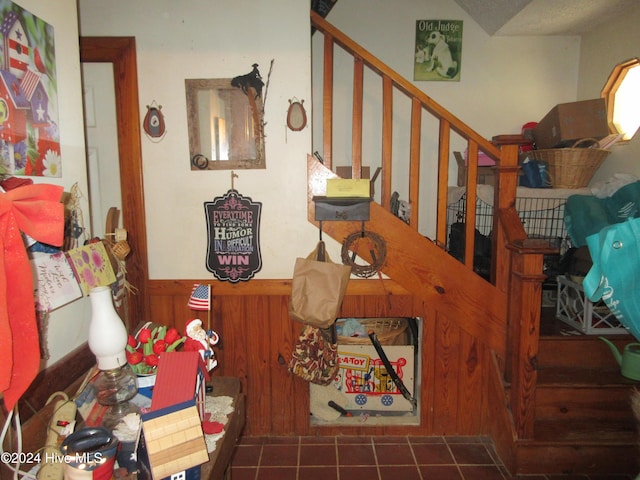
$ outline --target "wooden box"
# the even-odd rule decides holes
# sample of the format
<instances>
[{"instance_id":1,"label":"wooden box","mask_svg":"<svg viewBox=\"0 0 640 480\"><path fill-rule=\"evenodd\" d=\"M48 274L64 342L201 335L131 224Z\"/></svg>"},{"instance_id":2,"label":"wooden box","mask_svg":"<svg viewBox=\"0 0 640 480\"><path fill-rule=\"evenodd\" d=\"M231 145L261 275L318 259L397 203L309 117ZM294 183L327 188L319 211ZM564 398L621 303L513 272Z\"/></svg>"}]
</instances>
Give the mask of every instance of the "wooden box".
<instances>
[{"instance_id":1,"label":"wooden box","mask_svg":"<svg viewBox=\"0 0 640 480\"><path fill-rule=\"evenodd\" d=\"M478 166L478 174L477 183L479 184L494 185L494 167L490 166ZM466 186L466 175L467 169L465 161L461 153L459 152L454 152L454 156L456 160L458 169L457 178L457 186Z\"/></svg>"}]
</instances>

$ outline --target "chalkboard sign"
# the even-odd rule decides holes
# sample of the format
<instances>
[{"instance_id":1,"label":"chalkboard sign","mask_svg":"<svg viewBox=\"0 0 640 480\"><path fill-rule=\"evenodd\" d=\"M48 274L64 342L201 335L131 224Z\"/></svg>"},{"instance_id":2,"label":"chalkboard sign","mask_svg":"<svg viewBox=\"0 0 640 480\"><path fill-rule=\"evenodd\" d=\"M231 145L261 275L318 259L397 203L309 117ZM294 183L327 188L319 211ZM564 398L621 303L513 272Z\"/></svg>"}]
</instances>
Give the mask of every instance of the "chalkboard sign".
<instances>
[{"instance_id":1,"label":"chalkboard sign","mask_svg":"<svg viewBox=\"0 0 640 480\"><path fill-rule=\"evenodd\" d=\"M251 279L262 267L259 238L260 228L261 203L252 201L250 197L244 197L232 188L224 195L204 204L207 224L208 244L206 263L207 270L213 273L217 279L234 283Z\"/></svg>"}]
</instances>

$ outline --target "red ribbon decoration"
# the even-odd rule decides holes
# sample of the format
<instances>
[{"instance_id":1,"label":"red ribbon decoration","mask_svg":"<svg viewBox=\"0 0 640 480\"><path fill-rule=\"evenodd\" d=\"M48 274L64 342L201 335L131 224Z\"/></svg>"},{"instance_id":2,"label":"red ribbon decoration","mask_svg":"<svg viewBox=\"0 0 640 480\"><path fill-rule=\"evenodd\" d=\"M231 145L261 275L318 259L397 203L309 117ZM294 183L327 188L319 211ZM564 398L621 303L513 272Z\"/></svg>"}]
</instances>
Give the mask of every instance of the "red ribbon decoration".
<instances>
[{"instance_id":1,"label":"red ribbon decoration","mask_svg":"<svg viewBox=\"0 0 640 480\"><path fill-rule=\"evenodd\" d=\"M4 402L7 412L11 410L35 378L39 370L40 359L39 340L35 308L32 272L21 231L38 241L55 246L62 246L64 231L64 205L60 203L63 187L45 184L33 184L20 187L6 192L0 192L0 285L0 389L4 394Z\"/></svg>"}]
</instances>

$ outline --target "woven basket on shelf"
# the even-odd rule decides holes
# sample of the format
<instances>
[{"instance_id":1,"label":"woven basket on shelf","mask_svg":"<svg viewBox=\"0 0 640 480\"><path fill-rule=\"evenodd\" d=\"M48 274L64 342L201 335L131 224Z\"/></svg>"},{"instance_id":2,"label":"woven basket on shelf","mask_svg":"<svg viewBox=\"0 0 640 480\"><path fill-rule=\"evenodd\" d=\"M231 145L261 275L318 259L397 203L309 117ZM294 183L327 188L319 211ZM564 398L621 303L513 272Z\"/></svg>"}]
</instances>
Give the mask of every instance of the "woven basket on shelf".
<instances>
[{"instance_id":1,"label":"woven basket on shelf","mask_svg":"<svg viewBox=\"0 0 640 480\"><path fill-rule=\"evenodd\" d=\"M367 332L373 330L381 344L386 345L394 345L402 342L403 338L402 335L407 328L408 323L406 318L392 318L381 318L359 319L360 323L362 324ZM371 341L368 336L360 337L351 337L338 335L338 344L370 345Z\"/></svg>"},{"instance_id":2,"label":"woven basket on shelf","mask_svg":"<svg viewBox=\"0 0 640 480\"><path fill-rule=\"evenodd\" d=\"M606 156L610 153L609 150L597 148L576 148L581 144L588 142L599 147L599 143L596 139L588 138L577 141L571 148L563 148L536 150L528 152L535 160L543 162L547 165L547 169L551 182L552 187L557 188L565 188L572 189L586 187Z\"/></svg>"}]
</instances>

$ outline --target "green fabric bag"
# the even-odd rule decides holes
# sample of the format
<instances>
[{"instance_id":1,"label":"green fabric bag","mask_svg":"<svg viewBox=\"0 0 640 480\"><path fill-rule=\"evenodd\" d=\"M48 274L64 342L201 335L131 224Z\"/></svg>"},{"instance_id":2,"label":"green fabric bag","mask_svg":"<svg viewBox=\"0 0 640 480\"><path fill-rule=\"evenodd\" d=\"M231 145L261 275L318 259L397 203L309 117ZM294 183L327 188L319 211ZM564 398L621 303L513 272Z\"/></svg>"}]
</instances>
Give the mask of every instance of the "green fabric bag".
<instances>
[{"instance_id":1,"label":"green fabric bag","mask_svg":"<svg viewBox=\"0 0 640 480\"><path fill-rule=\"evenodd\" d=\"M583 288L586 295L592 303L602 299L610 310L622 325L627 328L636 339L640 340L640 218L634 218L604 228L595 234L588 236L586 240L593 264L583 281Z\"/></svg>"},{"instance_id":2,"label":"green fabric bag","mask_svg":"<svg viewBox=\"0 0 640 480\"><path fill-rule=\"evenodd\" d=\"M578 247L586 245L586 238L599 232L608 225L623 222L628 218L634 218L640 216L640 180L620 188L609 197L601 198L590 195L572 195L567 198L564 214L567 232L574 246Z\"/></svg>"}]
</instances>

